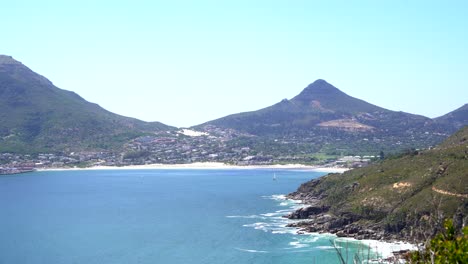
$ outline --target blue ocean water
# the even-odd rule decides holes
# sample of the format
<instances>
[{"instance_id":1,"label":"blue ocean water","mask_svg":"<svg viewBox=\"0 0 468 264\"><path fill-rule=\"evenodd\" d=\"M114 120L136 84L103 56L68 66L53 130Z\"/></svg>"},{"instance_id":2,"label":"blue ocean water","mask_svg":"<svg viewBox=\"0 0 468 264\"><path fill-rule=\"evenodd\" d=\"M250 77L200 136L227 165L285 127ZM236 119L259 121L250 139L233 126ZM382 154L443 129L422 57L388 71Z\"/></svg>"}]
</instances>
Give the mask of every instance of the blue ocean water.
<instances>
[{"instance_id":1,"label":"blue ocean water","mask_svg":"<svg viewBox=\"0 0 468 264\"><path fill-rule=\"evenodd\" d=\"M281 217L299 205L285 199L282 195L294 191L301 183L324 174L310 171L245 169L224 170L99 170L38 172L0 177L0 263L126 263L214 263L339 263L338 258L330 243L332 236L320 235L297 235L294 229L284 227L289 220ZM355 243L347 243L349 258L362 245ZM275 173L277 180L272 180Z\"/></svg>"}]
</instances>

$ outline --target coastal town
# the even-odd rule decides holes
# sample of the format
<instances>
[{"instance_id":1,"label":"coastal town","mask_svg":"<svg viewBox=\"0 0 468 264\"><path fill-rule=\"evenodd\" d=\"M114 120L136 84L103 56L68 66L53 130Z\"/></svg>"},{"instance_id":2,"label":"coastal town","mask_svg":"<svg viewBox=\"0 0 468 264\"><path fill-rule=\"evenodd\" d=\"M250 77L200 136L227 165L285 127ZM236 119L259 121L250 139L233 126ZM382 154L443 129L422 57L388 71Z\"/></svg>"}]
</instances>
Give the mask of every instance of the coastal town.
<instances>
[{"instance_id":1,"label":"coastal town","mask_svg":"<svg viewBox=\"0 0 468 264\"><path fill-rule=\"evenodd\" d=\"M121 152L91 151L86 151L63 153L43 153L22 155L15 153L0 153L0 174L9 174L27 172L36 169L61 168L82 168L100 166L110 166L119 167L135 165L164 164L169 165L214 162L238 166L251 166L285 164L301 164L313 166L341 168L348 168L363 167L369 164L372 160L376 159L376 155L328 155L320 158L304 153L298 153L299 155L292 153L283 153L276 155L271 151L259 151L258 147L251 147L238 143L233 143L235 138L250 139L252 136L227 129L221 129L214 127L207 127L208 132L203 132L187 129L176 131L166 131L139 137L124 145ZM273 141L273 143L282 144L286 143Z\"/></svg>"}]
</instances>

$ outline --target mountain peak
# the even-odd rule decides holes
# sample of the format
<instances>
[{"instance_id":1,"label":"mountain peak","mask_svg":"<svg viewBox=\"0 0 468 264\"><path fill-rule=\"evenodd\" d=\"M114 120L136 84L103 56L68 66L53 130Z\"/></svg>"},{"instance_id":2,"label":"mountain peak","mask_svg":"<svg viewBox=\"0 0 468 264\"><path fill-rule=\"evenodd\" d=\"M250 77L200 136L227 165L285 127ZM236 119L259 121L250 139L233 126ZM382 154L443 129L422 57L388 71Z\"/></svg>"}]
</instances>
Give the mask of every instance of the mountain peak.
<instances>
[{"instance_id":1,"label":"mountain peak","mask_svg":"<svg viewBox=\"0 0 468 264\"><path fill-rule=\"evenodd\" d=\"M309 102L313 100L325 101L334 100L343 97L347 97L347 95L334 86L322 79L318 79L307 86L302 92L292 99L292 100L296 101Z\"/></svg>"},{"instance_id":2,"label":"mountain peak","mask_svg":"<svg viewBox=\"0 0 468 264\"><path fill-rule=\"evenodd\" d=\"M338 111L352 113L372 112L381 110L385 110L362 100L350 96L326 81L322 79L319 79L308 85L300 94L290 100L293 102L306 108L322 111L334 112Z\"/></svg>"},{"instance_id":3,"label":"mountain peak","mask_svg":"<svg viewBox=\"0 0 468 264\"><path fill-rule=\"evenodd\" d=\"M341 91L326 81L322 79L317 79L317 80L310 84L305 88L303 92L314 93L330 93L334 92L334 93L338 92L342 92Z\"/></svg>"},{"instance_id":4,"label":"mountain peak","mask_svg":"<svg viewBox=\"0 0 468 264\"><path fill-rule=\"evenodd\" d=\"M28 82L32 85L34 83L47 86L52 84L48 79L41 75L36 73L23 64L19 61L15 60L12 56L4 55L0 55L0 73L5 74L11 78L16 79L21 79Z\"/></svg>"},{"instance_id":5,"label":"mountain peak","mask_svg":"<svg viewBox=\"0 0 468 264\"><path fill-rule=\"evenodd\" d=\"M22 63L14 59L13 58L13 57L5 55L0 55L0 65L21 65Z\"/></svg>"},{"instance_id":6,"label":"mountain peak","mask_svg":"<svg viewBox=\"0 0 468 264\"><path fill-rule=\"evenodd\" d=\"M326 81L327 80L322 79L318 79L316 80L312 83L308 86L312 85L325 84L331 85Z\"/></svg>"}]
</instances>

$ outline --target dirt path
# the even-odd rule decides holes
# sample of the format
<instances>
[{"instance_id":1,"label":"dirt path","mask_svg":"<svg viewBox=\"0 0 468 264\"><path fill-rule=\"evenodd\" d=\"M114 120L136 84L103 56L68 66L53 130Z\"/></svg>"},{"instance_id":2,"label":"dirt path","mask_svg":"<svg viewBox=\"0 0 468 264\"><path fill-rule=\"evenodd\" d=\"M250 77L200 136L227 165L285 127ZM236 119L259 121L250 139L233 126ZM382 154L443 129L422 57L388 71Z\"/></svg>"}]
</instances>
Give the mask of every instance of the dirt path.
<instances>
[{"instance_id":1,"label":"dirt path","mask_svg":"<svg viewBox=\"0 0 468 264\"><path fill-rule=\"evenodd\" d=\"M446 191L439 189L435 188L433 185L432 190L438 193L446 195L453 196L461 198L468 198L468 194L462 194L454 193Z\"/></svg>"}]
</instances>

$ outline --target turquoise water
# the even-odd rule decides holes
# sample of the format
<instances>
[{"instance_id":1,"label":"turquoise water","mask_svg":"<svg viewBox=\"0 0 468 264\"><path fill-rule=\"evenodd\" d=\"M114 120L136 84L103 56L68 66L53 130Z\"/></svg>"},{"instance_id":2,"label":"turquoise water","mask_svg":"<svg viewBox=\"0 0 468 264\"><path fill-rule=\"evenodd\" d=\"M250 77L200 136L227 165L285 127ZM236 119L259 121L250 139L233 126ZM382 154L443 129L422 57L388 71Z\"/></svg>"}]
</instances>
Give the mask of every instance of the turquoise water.
<instances>
[{"instance_id":1,"label":"turquoise water","mask_svg":"<svg viewBox=\"0 0 468 264\"><path fill-rule=\"evenodd\" d=\"M281 217L298 205L284 199L281 195L294 191L301 183L324 174L310 171L276 170L253 170L130 170L60 171L38 172L0 177L0 263L220 263L339 263L334 249L330 247L330 236L316 235L296 235L294 229L283 227L289 220ZM350 244L350 256L359 244ZM277 181L271 180L275 172Z\"/></svg>"}]
</instances>

